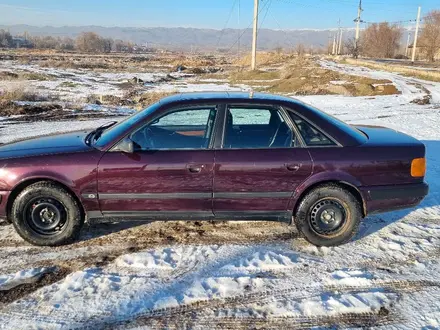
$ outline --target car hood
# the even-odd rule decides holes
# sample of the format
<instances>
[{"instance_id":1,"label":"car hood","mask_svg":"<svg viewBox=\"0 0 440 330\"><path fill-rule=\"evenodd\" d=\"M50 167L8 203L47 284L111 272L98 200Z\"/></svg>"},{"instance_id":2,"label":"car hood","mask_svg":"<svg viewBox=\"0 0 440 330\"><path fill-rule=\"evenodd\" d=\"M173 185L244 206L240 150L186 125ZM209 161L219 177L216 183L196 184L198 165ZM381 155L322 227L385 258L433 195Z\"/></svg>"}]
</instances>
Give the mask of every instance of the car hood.
<instances>
[{"instance_id":1,"label":"car hood","mask_svg":"<svg viewBox=\"0 0 440 330\"><path fill-rule=\"evenodd\" d=\"M26 157L47 154L67 153L88 151L92 148L85 143L85 138L88 133L87 131L77 131L68 133L51 135L28 139L6 144L0 145L0 159L9 158Z\"/></svg>"}]
</instances>

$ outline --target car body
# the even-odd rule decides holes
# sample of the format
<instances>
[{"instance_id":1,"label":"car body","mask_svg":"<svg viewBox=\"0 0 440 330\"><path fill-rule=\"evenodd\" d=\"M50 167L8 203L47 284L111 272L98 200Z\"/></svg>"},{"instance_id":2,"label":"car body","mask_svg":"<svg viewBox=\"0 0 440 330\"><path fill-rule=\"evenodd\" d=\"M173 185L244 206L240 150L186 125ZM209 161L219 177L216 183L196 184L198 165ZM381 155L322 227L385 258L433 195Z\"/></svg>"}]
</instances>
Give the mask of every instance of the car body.
<instances>
[{"instance_id":1,"label":"car body","mask_svg":"<svg viewBox=\"0 0 440 330\"><path fill-rule=\"evenodd\" d=\"M90 220L102 218L177 220L270 220L291 223L306 195L322 185L336 185L355 198L359 205L361 217L376 213L417 206L429 192L425 179L425 146L418 140L402 133L382 127L348 125L293 98L257 93L233 93L221 92L180 94L166 98L120 123L99 132L80 131L25 140L0 146L0 215L13 221L28 221L17 213L14 220L14 203L29 186L42 181L50 182L64 189L77 204L82 217ZM42 210L40 214L53 214L51 207ZM32 213L37 204L33 204L26 216Z\"/></svg>"}]
</instances>

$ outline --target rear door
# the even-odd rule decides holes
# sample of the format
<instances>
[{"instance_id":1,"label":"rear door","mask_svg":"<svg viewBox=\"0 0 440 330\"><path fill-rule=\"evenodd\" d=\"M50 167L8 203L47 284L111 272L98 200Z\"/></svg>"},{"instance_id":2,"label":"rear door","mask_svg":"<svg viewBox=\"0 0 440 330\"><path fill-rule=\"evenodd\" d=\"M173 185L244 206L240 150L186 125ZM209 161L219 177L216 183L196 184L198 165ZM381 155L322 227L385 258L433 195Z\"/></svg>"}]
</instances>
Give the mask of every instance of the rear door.
<instances>
[{"instance_id":1,"label":"rear door","mask_svg":"<svg viewBox=\"0 0 440 330\"><path fill-rule=\"evenodd\" d=\"M281 108L270 106L261 106L235 105L231 104L225 109L222 141L218 144L215 152L213 209L216 217L229 219L238 218L251 218L273 220L286 220L290 219L291 210L288 210L289 201L296 187L312 174L312 163L310 155L306 148L302 148L290 118Z\"/></svg>"},{"instance_id":2,"label":"rear door","mask_svg":"<svg viewBox=\"0 0 440 330\"><path fill-rule=\"evenodd\" d=\"M211 138L217 111L217 105L209 105L175 108L130 134L135 147L134 153L128 154L121 152L107 152L100 161L98 176L99 199L102 213L106 216L182 219L189 218L209 218L213 216L212 207L213 174L214 152L211 146Z\"/></svg>"}]
</instances>

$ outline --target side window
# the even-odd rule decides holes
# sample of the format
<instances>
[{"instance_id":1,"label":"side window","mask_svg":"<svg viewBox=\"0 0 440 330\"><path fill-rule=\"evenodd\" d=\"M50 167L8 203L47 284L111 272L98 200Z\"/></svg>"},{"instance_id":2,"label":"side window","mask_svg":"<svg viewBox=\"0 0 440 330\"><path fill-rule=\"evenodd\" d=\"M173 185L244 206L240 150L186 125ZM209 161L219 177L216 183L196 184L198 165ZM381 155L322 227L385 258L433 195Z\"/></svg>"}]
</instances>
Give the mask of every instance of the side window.
<instances>
[{"instance_id":1,"label":"side window","mask_svg":"<svg viewBox=\"0 0 440 330\"><path fill-rule=\"evenodd\" d=\"M309 146L332 146L337 145L325 135L319 131L306 121L294 114L292 112L290 115L298 129L305 143Z\"/></svg>"},{"instance_id":2,"label":"side window","mask_svg":"<svg viewBox=\"0 0 440 330\"><path fill-rule=\"evenodd\" d=\"M247 149L270 148L287 148L295 144L294 135L291 129L282 116L278 109L270 108L249 108L231 107L227 109L223 144L223 148L228 149Z\"/></svg>"},{"instance_id":3,"label":"side window","mask_svg":"<svg viewBox=\"0 0 440 330\"><path fill-rule=\"evenodd\" d=\"M269 125L271 117L271 111L266 109L245 109L233 108L229 110L234 120L234 125Z\"/></svg>"},{"instance_id":4,"label":"side window","mask_svg":"<svg viewBox=\"0 0 440 330\"><path fill-rule=\"evenodd\" d=\"M149 150L172 149L203 149L208 148L213 128L216 112L216 108L185 109L178 109L164 115L138 130L130 136L134 144L136 151Z\"/></svg>"},{"instance_id":5,"label":"side window","mask_svg":"<svg viewBox=\"0 0 440 330\"><path fill-rule=\"evenodd\" d=\"M167 128L178 126L206 126L210 110L208 109L202 109L200 110L190 110L178 111L170 113L154 121L151 125L157 127Z\"/></svg>"}]
</instances>

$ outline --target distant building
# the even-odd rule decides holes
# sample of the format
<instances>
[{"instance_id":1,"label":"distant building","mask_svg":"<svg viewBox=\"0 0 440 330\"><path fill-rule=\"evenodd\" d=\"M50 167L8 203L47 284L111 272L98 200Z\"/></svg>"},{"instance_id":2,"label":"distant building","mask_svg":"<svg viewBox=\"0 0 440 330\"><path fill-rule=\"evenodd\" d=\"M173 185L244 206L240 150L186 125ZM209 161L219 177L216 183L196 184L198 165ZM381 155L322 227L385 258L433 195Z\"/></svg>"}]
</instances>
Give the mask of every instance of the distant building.
<instances>
[{"instance_id":1,"label":"distant building","mask_svg":"<svg viewBox=\"0 0 440 330\"><path fill-rule=\"evenodd\" d=\"M427 60L426 54L424 51L424 47L426 46L421 46L417 45L416 52L416 58L419 59L423 60ZM408 56L411 57L412 52L413 48L413 44L408 47ZM435 57L436 62L437 61L440 60L440 51L438 51Z\"/></svg>"}]
</instances>

